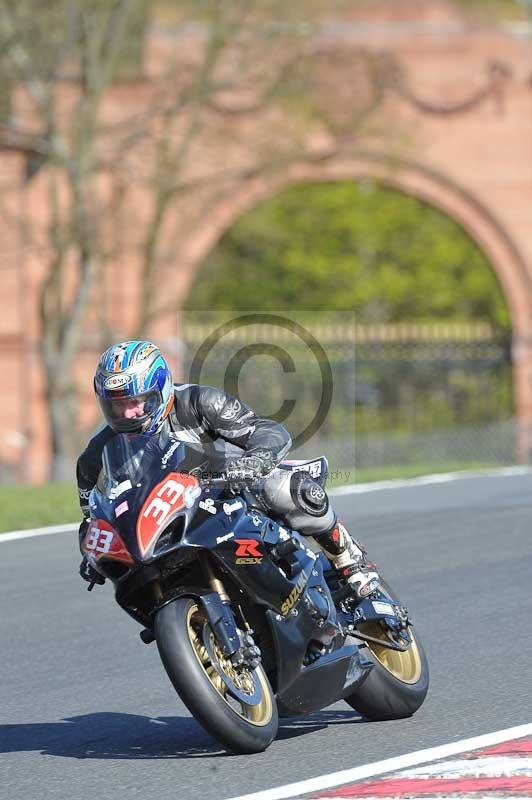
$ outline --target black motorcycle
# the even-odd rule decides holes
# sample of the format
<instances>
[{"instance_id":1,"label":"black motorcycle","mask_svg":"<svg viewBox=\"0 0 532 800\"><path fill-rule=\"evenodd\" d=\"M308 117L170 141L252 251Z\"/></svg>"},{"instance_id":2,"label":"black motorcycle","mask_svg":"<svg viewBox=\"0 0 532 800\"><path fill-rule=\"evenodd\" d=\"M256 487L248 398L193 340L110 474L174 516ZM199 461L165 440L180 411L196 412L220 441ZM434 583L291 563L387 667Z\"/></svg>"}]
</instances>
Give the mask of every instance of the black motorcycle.
<instances>
[{"instance_id":1,"label":"black motorcycle","mask_svg":"<svg viewBox=\"0 0 532 800\"><path fill-rule=\"evenodd\" d=\"M308 714L342 699L370 720L383 720L410 716L421 706L428 689L428 664L418 636L413 634L407 611L386 583L361 602L354 601L323 555L316 555L302 535L265 515L249 486L230 483L224 476L201 477L194 450L164 435L119 434L111 439L104 449L102 471L90 498L91 521L82 543L83 552L98 572L113 582L117 603L144 627L140 635L145 644L156 641L164 667L179 696L202 726L228 749L242 754L265 750L276 736L279 716L290 717ZM307 469L325 484L328 463L323 459L283 465L288 469Z\"/></svg>"}]
</instances>

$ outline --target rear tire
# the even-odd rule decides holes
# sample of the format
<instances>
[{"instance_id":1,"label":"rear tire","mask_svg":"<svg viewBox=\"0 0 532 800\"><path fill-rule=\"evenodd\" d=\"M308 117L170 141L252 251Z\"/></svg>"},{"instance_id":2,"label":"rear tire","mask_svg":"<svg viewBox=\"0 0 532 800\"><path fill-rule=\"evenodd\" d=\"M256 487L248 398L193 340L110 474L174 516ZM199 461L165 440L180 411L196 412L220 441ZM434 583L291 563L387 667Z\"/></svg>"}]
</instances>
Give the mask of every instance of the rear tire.
<instances>
[{"instance_id":1,"label":"rear tire","mask_svg":"<svg viewBox=\"0 0 532 800\"><path fill-rule=\"evenodd\" d=\"M224 658L216 643L205 614L198 602L191 597L182 597L168 604L156 613L154 628L159 653L168 676L182 700L193 715L208 732L230 750L239 753L254 753L264 751L275 737L278 727L278 713L275 699L266 674L260 664L256 669L236 671L228 659ZM238 700L231 694L227 684L219 673L221 669L229 683L238 681L241 696ZM248 704L242 699L248 692L252 700L258 691L259 700ZM205 644L205 635L215 656L210 655Z\"/></svg>"},{"instance_id":2,"label":"rear tire","mask_svg":"<svg viewBox=\"0 0 532 800\"><path fill-rule=\"evenodd\" d=\"M423 703L429 688L429 671L427 658L418 635L409 628L409 632L412 642L409 648L403 652L396 651L368 642L366 653L374 665L361 685L352 694L345 698L346 702L365 717L371 720L390 720L408 717L415 713ZM385 634L378 623L366 623L365 627L359 626L360 631L381 638L385 638ZM393 592L387 584L382 583L384 591L394 602L398 603Z\"/></svg>"}]
</instances>

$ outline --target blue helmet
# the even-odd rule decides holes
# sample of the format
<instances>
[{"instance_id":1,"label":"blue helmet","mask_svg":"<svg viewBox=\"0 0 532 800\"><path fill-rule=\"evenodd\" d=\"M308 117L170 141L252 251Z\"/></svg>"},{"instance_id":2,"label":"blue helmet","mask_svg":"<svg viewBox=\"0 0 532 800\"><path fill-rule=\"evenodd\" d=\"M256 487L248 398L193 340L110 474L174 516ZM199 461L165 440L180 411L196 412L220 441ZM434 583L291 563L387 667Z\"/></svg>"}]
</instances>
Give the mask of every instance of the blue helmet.
<instances>
[{"instance_id":1,"label":"blue helmet","mask_svg":"<svg viewBox=\"0 0 532 800\"><path fill-rule=\"evenodd\" d=\"M94 388L103 414L109 426L117 432L131 432L154 433L160 429L172 406L174 397L172 379L168 363L154 344L148 341L133 340L112 345L101 355L94 379Z\"/></svg>"}]
</instances>

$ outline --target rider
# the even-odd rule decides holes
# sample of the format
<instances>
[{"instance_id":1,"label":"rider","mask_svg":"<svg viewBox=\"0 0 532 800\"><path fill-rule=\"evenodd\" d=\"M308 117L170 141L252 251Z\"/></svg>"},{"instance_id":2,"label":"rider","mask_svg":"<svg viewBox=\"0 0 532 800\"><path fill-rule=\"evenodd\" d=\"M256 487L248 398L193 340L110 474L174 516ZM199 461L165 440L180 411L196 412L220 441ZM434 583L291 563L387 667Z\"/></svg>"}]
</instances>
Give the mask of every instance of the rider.
<instances>
[{"instance_id":1,"label":"rider","mask_svg":"<svg viewBox=\"0 0 532 800\"><path fill-rule=\"evenodd\" d=\"M226 475L235 480L252 479L259 484L258 498L268 512L302 534L314 537L340 575L347 580L356 598L362 598L378 587L379 576L365 560L363 550L353 539L332 509L326 491L304 471L293 472L276 468L291 447L291 439L285 428L277 422L262 418L238 399L221 389L195 384L173 384L168 363L156 346L148 341L127 341L110 346L100 357L94 380L94 389L107 425L92 438L77 461L77 479L81 509L85 517L80 526L80 543L88 525L90 492L96 483L102 462L102 451L107 441L117 433L138 432L157 435L164 426L176 439L186 442L204 457L203 469L223 462ZM79 572L85 580L101 583L105 580L84 557Z\"/></svg>"}]
</instances>

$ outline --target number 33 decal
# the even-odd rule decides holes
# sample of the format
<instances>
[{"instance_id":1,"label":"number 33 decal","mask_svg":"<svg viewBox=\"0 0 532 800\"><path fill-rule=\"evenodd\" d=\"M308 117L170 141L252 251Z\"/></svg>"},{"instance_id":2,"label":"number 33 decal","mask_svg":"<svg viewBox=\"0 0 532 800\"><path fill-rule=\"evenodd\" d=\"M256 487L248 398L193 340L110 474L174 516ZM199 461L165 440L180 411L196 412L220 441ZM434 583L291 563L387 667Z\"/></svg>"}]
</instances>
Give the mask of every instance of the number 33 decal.
<instances>
[{"instance_id":1,"label":"number 33 decal","mask_svg":"<svg viewBox=\"0 0 532 800\"><path fill-rule=\"evenodd\" d=\"M87 549L103 553L108 553L112 544L114 533L110 531L101 530L95 526L91 530L90 534L87 539L86 544Z\"/></svg>"}]
</instances>

